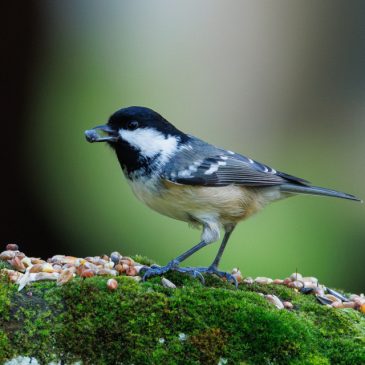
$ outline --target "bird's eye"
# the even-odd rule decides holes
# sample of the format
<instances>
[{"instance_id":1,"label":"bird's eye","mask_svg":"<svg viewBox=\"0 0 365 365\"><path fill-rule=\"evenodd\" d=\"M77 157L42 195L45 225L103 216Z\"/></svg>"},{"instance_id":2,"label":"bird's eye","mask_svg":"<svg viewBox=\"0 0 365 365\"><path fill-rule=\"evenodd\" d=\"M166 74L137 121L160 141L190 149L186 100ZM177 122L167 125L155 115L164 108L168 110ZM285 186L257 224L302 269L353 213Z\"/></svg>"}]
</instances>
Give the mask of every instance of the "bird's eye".
<instances>
[{"instance_id":1,"label":"bird's eye","mask_svg":"<svg viewBox=\"0 0 365 365\"><path fill-rule=\"evenodd\" d=\"M137 121L133 120L131 121L129 121L126 126L128 130L134 130L138 128L139 124Z\"/></svg>"}]
</instances>

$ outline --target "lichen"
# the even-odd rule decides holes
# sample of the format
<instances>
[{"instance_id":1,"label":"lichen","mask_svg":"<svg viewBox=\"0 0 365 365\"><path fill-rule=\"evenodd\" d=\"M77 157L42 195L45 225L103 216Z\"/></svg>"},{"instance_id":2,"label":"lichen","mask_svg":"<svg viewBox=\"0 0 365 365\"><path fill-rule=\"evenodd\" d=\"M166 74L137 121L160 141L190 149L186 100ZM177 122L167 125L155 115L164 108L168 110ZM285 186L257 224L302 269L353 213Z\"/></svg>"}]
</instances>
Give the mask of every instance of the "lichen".
<instances>
[{"instance_id":1,"label":"lichen","mask_svg":"<svg viewBox=\"0 0 365 365\"><path fill-rule=\"evenodd\" d=\"M229 364L286 364L297 365L360 364L365 363L365 315L353 310L328 308L317 303L315 297L298 293L286 287L277 285L240 284L237 291L231 284L210 276L206 277L206 286L201 285L200 281L178 273L169 273L166 277L177 285L177 289L164 288L159 277L144 283L139 283L128 277L117 277L118 287L115 291L108 290L106 285L107 277L77 278L63 286L58 286L53 282L39 282L30 284L20 292L4 277L0 278L0 363L20 355L34 357L42 364L62 360L66 365L81 360L83 364L218 364L221 358ZM292 311L278 310L257 292L274 294L295 304Z\"/></svg>"}]
</instances>

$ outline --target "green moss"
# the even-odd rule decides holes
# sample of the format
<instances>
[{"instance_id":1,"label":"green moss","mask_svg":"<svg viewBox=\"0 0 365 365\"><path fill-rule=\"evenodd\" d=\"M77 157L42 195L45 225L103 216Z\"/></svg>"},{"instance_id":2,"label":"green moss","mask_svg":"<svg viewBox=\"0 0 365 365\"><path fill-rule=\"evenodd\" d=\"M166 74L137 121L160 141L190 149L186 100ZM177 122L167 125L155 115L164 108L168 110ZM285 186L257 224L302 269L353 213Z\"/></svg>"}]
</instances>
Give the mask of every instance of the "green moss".
<instances>
[{"instance_id":1,"label":"green moss","mask_svg":"<svg viewBox=\"0 0 365 365\"><path fill-rule=\"evenodd\" d=\"M284 364L297 365L360 364L365 363L365 316L353 310L336 310L319 305L313 296L300 294L283 286L273 285L240 285L238 291L230 284L210 276L206 276L206 286L188 276L170 272L167 277L178 285L177 289L163 288L160 278L154 278L145 283L138 283L129 277L118 277L119 288L112 292L107 289L105 277L95 277L88 279L77 278L60 288L53 282L32 283L20 292L3 277L0 281L0 363L19 354L35 357L43 364L61 360L66 364L81 360L85 364L208 364L218 364L220 358L227 359L229 364ZM275 294L284 300L291 300L294 305L294 311L278 310L257 292Z\"/></svg>"}]
</instances>

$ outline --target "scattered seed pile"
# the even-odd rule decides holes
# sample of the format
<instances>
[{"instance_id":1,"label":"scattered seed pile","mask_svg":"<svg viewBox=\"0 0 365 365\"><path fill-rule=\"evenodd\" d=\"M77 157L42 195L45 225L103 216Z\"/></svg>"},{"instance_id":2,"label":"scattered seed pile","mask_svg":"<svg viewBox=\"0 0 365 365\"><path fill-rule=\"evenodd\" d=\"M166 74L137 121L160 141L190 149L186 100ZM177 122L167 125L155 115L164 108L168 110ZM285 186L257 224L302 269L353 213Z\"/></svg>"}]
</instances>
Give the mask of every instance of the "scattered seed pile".
<instances>
[{"instance_id":1,"label":"scattered seed pile","mask_svg":"<svg viewBox=\"0 0 365 365\"><path fill-rule=\"evenodd\" d=\"M18 291L23 289L28 283L37 281L48 280L52 280L56 281L58 285L64 285L76 276L84 278L89 278L96 275L101 276L110 276L125 275L133 277L137 281L142 279L138 274L144 265L136 262L131 257L123 256L117 252L113 252L109 257L108 255L81 258L63 255L56 255L50 258L46 261L39 258L29 257L20 251L16 244L8 244L5 251L0 254L0 259L9 263L13 268L0 270L7 275L10 281L19 285ZM110 284L110 290L112 287L118 284ZM110 279L107 283L114 283Z\"/></svg>"},{"instance_id":2,"label":"scattered seed pile","mask_svg":"<svg viewBox=\"0 0 365 365\"><path fill-rule=\"evenodd\" d=\"M314 277L304 277L299 273L294 273L284 279L273 279L265 277L258 277L254 279L250 277L244 278L239 270L240 269L232 269L232 274L239 283L244 283L251 286L253 283L264 284L269 284L284 285L294 290L303 294L308 294L315 295L319 303L334 308L352 308L365 313L365 297L363 293L359 295L353 294L348 297L319 283L318 279ZM268 295L260 294L262 295L279 309L293 309L293 303L286 301L281 301L276 295Z\"/></svg>"},{"instance_id":3,"label":"scattered seed pile","mask_svg":"<svg viewBox=\"0 0 365 365\"><path fill-rule=\"evenodd\" d=\"M29 257L19 250L18 244L7 244L5 251L0 253L0 260L4 261L11 265L12 269L1 269L0 273L6 275L10 281L19 285L18 290L22 290L30 282L46 280L54 280L59 285L64 285L75 277L89 278L95 276L111 276L126 275L137 281L141 281L140 270L149 268L127 256L123 256L118 252L114 252L109 255L80 258L62 255L55 255L46 261L39 258ZM254 279L250 277L244 278L239 269L235 268L231 272L239 284L251 285L255 283L265 285L269 284L284 285L302 294L315 295L320 304L333 308L351 308L365 313L365 294L346 296L319 283L318 279L314 277L304 277L299 273L295 273L284 279L273 279L265 277L258 277ZM277 296L268 294L266 295L259 293L279 309L293 309L293 303L286 301L281 301ZM118 287L118 283L114 278L109 278L106 283L109 290L114 290ZM163 277L161 282L164 287L176 288L175 284Z\"/></svg>"}]
</instances>

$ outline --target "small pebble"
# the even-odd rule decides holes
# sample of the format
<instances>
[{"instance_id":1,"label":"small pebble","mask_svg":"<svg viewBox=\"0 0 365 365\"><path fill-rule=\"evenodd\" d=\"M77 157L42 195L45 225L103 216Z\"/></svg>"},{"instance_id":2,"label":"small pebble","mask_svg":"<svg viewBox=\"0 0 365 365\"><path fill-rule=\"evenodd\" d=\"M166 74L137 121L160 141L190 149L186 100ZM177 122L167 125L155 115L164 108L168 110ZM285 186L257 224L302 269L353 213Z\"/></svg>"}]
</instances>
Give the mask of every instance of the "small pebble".
<instances>
[{"instance_id":1,"label":"small pebble","mask_svg":"<svg viewBox=\"0 0 365 365\"><path fill-rule=\"evenodd\" d=\"M313 292L315 295L325 296L324 295L324 289L322 287L318 287L314 289Z\"/></svg>"},{"instance_id":2,"label":"small pebble","mask_svg":"<svg viewBox=\"0 0 365 365\"><path fill-rule=\"evenodd\" d=\"M114 268L117 272L118 271L119 274L121 274L126 270L123 270L123 266L121 264L117 264L117 266L116 264Z\"/></svg>"},{"instance_id":3,"label":"small pebble","mask_svg":"<svg viewBox=\"0 0 365 365\"><path fill-rule=\"evenodd\" d=\"M280 285L284 283L284 280L280 279L275 279L274 281L273 279L273 284L277 284Z\"/></svg>"},{"instance_id":4,"label":"small pebble","mask_svg":"<svg viewBox=\"0 0 365 365\"><path fill-rule=\"evenodd\" d=\"M243 279L243 283L248 284L253 284L254 281L252 277L248 277Z\"/></svg>"},{"instance_id":5,"label":"small pebble","mask_svg":"<svg viewBox=\"0 0 365 365\"><path fill-rule=\"evenodd\" d=\"M162 278L161 281L163 286L167 288L169 288L176 289L176 285L169 280L165 278Z\"/></svg>"},{"instance_id":6,"label":"small pebble","mask_svg":"<svg viewBox=\"0 0 365 365\"><path fill-rule=\"evenodd\" d=\"M309 287L304 287L300 289L300 292L304 294L310 294L314 293L314 289Z\"/></svg>"},{"instance_id":7,"label":"small pebble","mask_svg":"<svg viewBox=\"0 0 365 365\"><path fill-rule=\"evenodd\" d=\"M80 274L81 277L85 278L89 278L95 276L95 272L93 270L89 269L84 269L86 270L82 270L82 272Z\"/></svg>"},{"instance_id":8,"label":"small pebble","mask_svg":"<svg viewBox=\"0 0 365 365\"><path fill-rule=\"evenodd\" d=\"M293 305L292 303L288 301L284 301L283 304L285 308L289 310L293 309Z\"/></svg>"},{"instance_id":9,"label":"small pebble","mask_svg":"<svg viewBox=\"0 0 365 365\"><path fill-rule=\"evenodd\" d=\"M49 263L46 263L42 264L42 272L48 272L50 273L55 271L53 266Z\"/></svg>"},{"instance_id":10,"label":"small pebble","mask_svg":"<svg viewBox=\"0 0 365 365\"><path fill-rule=\"evenodd\" d=\"M111 261L107 262L104 264L105 269L106 268L113 269L115 265L115 263Z\"/></svg>"},{"instance_id":11,"label":"small pebble","mask_svg":"<svg viewBox=\"0 0 365 365\"><path fill-rule=\"evenodd\" d=\"M37 264L33 265L31 268L30 266L29 272L34 273L41 272L42 270L43 264Z\"/></svg>"},{"instance_id":12,"label":"small pebble","mask_svg":"<svg viewBox=\"0 0 365 365\"><path fill-rule=\"evenodd\" d=\"M273 295L266 295L265 298L269 301L276 306L276 308L280 309L284 309L284 305L277 296Z\"/></svg>"},{"instance_id":13,"label":"small pebble","mask_svg":"<svg viewBox=\"0 0 365 365\"><path fill-rule=\"evenodd\" d=\"M322 304L324 305L328 305L331 306L332 302L331 300L324 296L318 295L316 295L317 300Z\"/></svg>"},{"instance_id":14,"label":"small pebble","mask_svg":"<svg viewBox=\"0 0 365 365\"><path fill-rule=\"evenodd\" d=\"M16 256L12 259L7 262L15 269L21 272L24 272L26 268L24 264L21 259L17 256Z\"/></svg>"},{"instance_id":15,"label":"small pebble","mask_svg":"<svg viewBox=\"0 0 365 365\"><path fill-rule=\"evenodd\" d=\"M332 301L333 302L338 302L342 303L342 301L335 296L330 294L325 294L325 297Z\"/></svg>"},{"instance_id":16,"label":"small pebble","mask_svg":"<svg viewBox=\"0 0 365 365\"><path fill-rule=\"evenodd\" d=\"M14 270L6 269L2 269L0 272L1 274L4 273L6 274L10 282L14 283L18 281L24 274L21 273L21 272Z\"/></svg>"},{"instance_id":17,"label":"small pebble","mask_svg":"<svg viewBox=\"0 0 365 365\"><path fill-rule=\"evenodd\" d=\"M32 274L30 275L35 275L32 281L36 281L53 280L57 280L60 274L59 274L55 272L51 273L45 272L41 272L39 273Z\"/></svg>"},{"instance_id":18,"label":"small pebble","mask_svg":"<svg viewBox=\"0 0 365 365\"><path fill-rule=\"evenodd\" d=\"M73 279L75 271L76 271L75 268L69 268L65 270L60 274L60 275L57 280L57 285L63 285L70 281L72 279Z\"/></svg>"},{"instance_id":19,"label":"small pebble","mask_svg":"<svg viewBox=\"0 0 365 365\"><path fill-rule=\"evenodd\" d=\"M6 250L14 251L18 251L19 249L18 245L16 244L11 243L6 245Z\"/></svg>"},{"instance_id":20,"label":"small pebble","mask_svg":"<svg viewBox=\"0 0 365 365\"><path fill-rule=\"evenodd\" d=\"M301 281L306 282L310 282L316 284L318 283L318 279L315 277L302 277L302 279L300 279Z\"/></svg>"},{"instance_id":21,"label":"small pebble","mask_svg":"<svg viewBox=\"0 0 365 365\"><path fill-rule=\"evenodd\" d=\"M294 273L290 275L290 279L293 281L300 280L302 280L303 277L302 276L300 273Z\"/></svg>"},{"instance_id":22,"label":"small pebble","mask_svg":"<svg viewBox=\"0 0 365 365\"><path fill-rule=\"evenodd\" d=\"M109 269L104 268L100 269L96 271L96 275L101 276L106 276L110 275L115 276L118 274L116 270L112 269Z\"/></svg>"},{"instance_id":23,"label":"small pebble","mask_svg":"<svg viewBox=\"0 0 365 365\"><path fill-rule=\"evenodd\" d=\"M120 253L115 251L116 252L112 252L110 256L111 261L115 263L116 266L119 262L121 258L122 257Z\"/></svg>"},{"instance_id":24,"label":"small pebble","mask_svg":"<svg viewBox=\"0 0 365 365\"><path fill-rule=\"evenodd\" d=\"M31 258L31 264L34 265L38 264L42 264L46 263L45 261L39 258Z\"/></svg>"},{"instance_id":25,"label":"small pebble","mask_svg":"<svg viewBox=\"0 0 365 365\"><path fill-rule=\"evenodd\" d=\"M10 260L14 258L15 258L16 254L16 252L12 250L6 250L8 251L3 251L0 255L0 259L5 261Z\"/></svg>"},{"instance_id":26,"label":"small pebble","mask_svg":"<svg viewBox=\"0 0 365 365\"><path fill-rule=\"evenodd\" d=\"M305 281L299 281L302 282L304 287L306 288L310 288L314 289L318 287L318 284L313 282Z\"/></svg>"},{"instance_id":27,"label":"small pebble","mask_svg":"<svg viewBox=\"0 0 365 365\"><path fill-rule=\"evenodd\" d=\"M331 306L334 308L343 308L343 303L338 301L333 301L335 302L332 302Z\"/></svg>"},{"instance_id":28,"label":"small pebble","mask_svg":"<svg viewBox=\"0 0 365 365\"><path fill-rule=\"evenodd\" d=\"M130 266L135 264L134 260L132 258L125 256L123 256L120 261L121 263L125 263Z\"/></svg>"},{"instance_id":29,"label":"small pebble","mask_svg":"<svg viewBox=\"0 0 365 365\"><path fill-rule=\"evenodd\" d=\"M340 293L334 290L335 289L326 288L328 293L329 294L334 296L340 300L344 302L349 301L349 299Z\"/></svg>"},{"instance_id":30,"label":"small pebble","mask_svg":"<svg viewBox=\"0 0 365 365\"><path fill-rule=\"evenodd\" d=\"M354 301L358 306L362 306L360 305L365 304L365 302L364 298L358 297L354 299Z\"/></svg>"},{"instance_id":31,"label":"small pebble","mask_svg":"<svg viewBox=\"0 0 365 365\"><path fill-rule=\"evenodd\" d=\"M264 277L256 277L254 281L257 283L262 284L270 284L274 281L270 278Z\"/></svg>"},{"instance_id":32,"label":"small pebble","mask_svg":"<svg viewBox=\"0 0 365 365\"><path fill-rule=\"evenodd\" d=\"M32 266L32 263L30 258L29 257L25 257L21 259L21 261L26 268Z\"/></svg>"},{"instance_id":33,"label":"small pebble","mask_svg":"<svg viewBox=\"0 0 365 365\"><path fill-rule=\"evenodd\" d=\"M293 281L289 283L288 282L288 287L295 288L295 289L299 289L303 288L304 285L303 282L302 282L298 280L295 280Z\"/></svg>"},{"instance_id":34,"label":"small pebble","mask_svg":"<svg viewBox=\"0 0 365 365\"><path fill-rule=\"evenodd\" d=\"M342 308L354 308L356 307L356 303L352 301L347 301L349 302L343 302L342 304Z\"/></svg>"},{"instance_id":35,"label":"small pebble","mask_svg":"<svg viewBox=\"0 0 365 365\"><path fill-rule=\"evenodd\" d=\"M114 279L109 279L107 282L107 288L112 291L116 290L118 286L118 282Z\"/></svg>"},{"instance_id":36,"label":"small pebble","mask_svg":"<svg viewBox=\"0 0 365 365\"><path fill-rule=\"evenodd\" d=\"M133 266L129 266L127 270L126 271L126 275L129 276L136 276L137 272L136 268Z\"/></svg>"}]
</instances>

